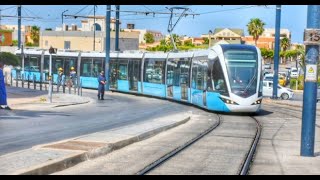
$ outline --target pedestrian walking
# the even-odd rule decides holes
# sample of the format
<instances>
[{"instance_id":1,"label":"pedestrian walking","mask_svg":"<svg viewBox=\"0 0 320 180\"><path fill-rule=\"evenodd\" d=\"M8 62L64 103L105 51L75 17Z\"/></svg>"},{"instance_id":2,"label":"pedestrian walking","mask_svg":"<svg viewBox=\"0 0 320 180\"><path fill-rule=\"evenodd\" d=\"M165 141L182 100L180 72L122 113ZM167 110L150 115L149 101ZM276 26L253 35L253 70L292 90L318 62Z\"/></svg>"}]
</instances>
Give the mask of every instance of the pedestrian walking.
<instances>
[{"instance_id":1,"label":"pedestrian walking","mask_svg":"<svg viewBox=\"0 0 320 180\"><path fill-rule=\"evenodd\" d=\"M2 62L0 62L0 109L2 109L11 110L11 109L7 104L7 97L5 83L3 72L4 63Z\"/></svg>"},{"instance_id":2,"label":"pedestrian walking","mask_svg":"<svg viewBox=\"0 0 320 180\"><path fill-rule=\"evenodd\" d=\"M100 100L104 100L104 94L106 82L106 79L104 75L104 71L101 71L101 72L98 78L99 87L98 88L98 99Z\"/></svg>"},{"instance_id":3,"label":"pedestrian walking","mask_svg":"<svg viewBox=\"0 0 320 180\"><path fill-rule=\"evenodd\" d=\"M57 86L57 92L59 92L59 89L62 84L63 74L63 69L61 68L59 68L58 71Z\"/></svg>"}]
</instances>

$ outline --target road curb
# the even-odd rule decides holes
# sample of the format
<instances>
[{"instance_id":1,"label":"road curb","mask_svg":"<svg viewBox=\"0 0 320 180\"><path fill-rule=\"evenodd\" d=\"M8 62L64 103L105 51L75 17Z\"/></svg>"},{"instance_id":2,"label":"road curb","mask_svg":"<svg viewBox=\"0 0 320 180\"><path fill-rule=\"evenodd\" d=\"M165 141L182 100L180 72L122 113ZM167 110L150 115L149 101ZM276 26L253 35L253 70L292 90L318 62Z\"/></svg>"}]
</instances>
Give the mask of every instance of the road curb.
<instances>
[{"instance_id":1,"label":"road curb","mask_svg":"<svg viewBox=\"0 0 320 180\"><path fill-rule=\"evenodd\" d=\"M82 162L87 160L96 158L107 154L115 150L120 149L124 147L133 143L141 141L156 135L160 133L170 129L176 127L189 121L192 117L188 116L181 121L175 122L172 124L156 128L138 135L129 137L130 138L123 139L113 143L109 143L105 146L87 151L71 150L66 150L78 153L67 157L60 158L56 160L53 160L49 162L40 164L41 165L36 165L26 169L22 169L14 172L15 175L46 175L51 174L55 172L61 171L76 165ZM51 149L53 148L44 147L44 145L38 145L32 148L39 149L43 148L47 149ZM49 143L52 145L58 143L57 142L53 143ZM71 139L76 139L75 137ZM62 140L58 142L63 142ZM50 144L46 144L46 146Z\"/></svg>"},{"instance_id":2,"label":"road curb","mask_svg":"<svg viewBox=\"0 0 320 180\"><path fill-rule=\"evenodd\" d=\"M61 105L56 105L51 108L56 108L69 106L78 105L90 103L90 100L87 101L79 103L63 104Z\"/></svg>"}]
</instances>

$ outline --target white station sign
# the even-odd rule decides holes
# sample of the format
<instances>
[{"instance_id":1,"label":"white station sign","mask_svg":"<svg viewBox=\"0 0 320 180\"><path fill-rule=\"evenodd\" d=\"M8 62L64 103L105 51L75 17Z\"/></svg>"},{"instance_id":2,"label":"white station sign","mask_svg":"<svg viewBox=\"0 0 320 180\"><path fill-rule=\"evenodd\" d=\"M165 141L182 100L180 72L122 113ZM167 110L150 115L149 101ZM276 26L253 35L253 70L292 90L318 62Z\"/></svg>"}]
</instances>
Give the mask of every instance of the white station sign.
<instances>
[{"instance_id":1,"label":"white station sign","mask_svg":"<svg viewBox=\"0 0 320 180\"><path fill-rule=\"evenodd\" d=\"M308 82L317 82L317 65L306 65L306 70L305 81Z\"/></svg>"}]
</instances>

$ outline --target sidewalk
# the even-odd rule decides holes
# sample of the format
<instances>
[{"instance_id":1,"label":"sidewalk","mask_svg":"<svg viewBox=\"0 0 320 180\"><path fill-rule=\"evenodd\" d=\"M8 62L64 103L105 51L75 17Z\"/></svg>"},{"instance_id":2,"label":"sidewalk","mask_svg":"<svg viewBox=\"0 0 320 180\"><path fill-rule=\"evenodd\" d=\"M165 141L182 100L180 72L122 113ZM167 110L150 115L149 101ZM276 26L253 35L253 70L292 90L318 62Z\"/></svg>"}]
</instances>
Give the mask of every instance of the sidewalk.
<instances>
[{"instance_id":1,"label":"sidewalk","mask_svg":"<svg viewBox=\"0 0 320 180\"><path fill-rule=\"evenodd\" d=\"M167 116L155 119L151 121L139 123L109 130L95 133L53 143L43 145L39 145L32 148L0 156L0 174L5 175L40 175L49 174L66 169L83 161L107 154L113 151L124 147L130 144L141 141L169 129L185 123L189 121L191 114L189 113L181 113L173 115Z\"/></svg>"},{"instance_id":2,"label":"sidewalk","mask_svg":"<svg viewBox=\"0 0 320 180\"><path fill-rule=\"evenodd\" d=\"M70 94L54 93L52 97L52 103L49 103L48 95L48 91L42 91L24 88L12 87L6 87L7 91L7 98L8 104L14 111L14 109L39 108L53 108L57 107L75 105L89 103L91 100L91 98L78 96L76 95Z\"/></svg>"}]
</instances>

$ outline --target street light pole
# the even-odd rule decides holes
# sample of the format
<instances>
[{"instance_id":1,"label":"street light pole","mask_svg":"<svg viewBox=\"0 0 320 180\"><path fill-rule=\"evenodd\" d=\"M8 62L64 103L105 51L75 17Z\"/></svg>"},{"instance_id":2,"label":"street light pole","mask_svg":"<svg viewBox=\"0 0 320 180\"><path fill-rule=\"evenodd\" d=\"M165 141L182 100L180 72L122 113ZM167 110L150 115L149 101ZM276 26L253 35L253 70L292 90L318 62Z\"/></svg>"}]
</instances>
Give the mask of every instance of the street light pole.
<instances>
[{"instance_id":1,"label":"street light pole","mask_svg":"<svg viewBox=\"0 0 320 180\"><path fill-rule=\"evenodd\" d=\"M107 5L106 14L106 32L105 49L105 75L107 82L106 87L106 91L109 91L109 83L110 85L109 78L109 70L110 54L110 26L111 20L110 22L111 16L111 5Z\"/></svg>"},{"instance_id":2,"label":"street light pole","mask_svg":"<svg viewBox=\"0 0 320 180\"><path fill-rule=\"evenodd\" d=\"M63 22L64 24L63 18L63 14L69 10L66 10L62 12L62 32L63 30Z\"/></svg>"},{"instance_id":3,"label":"street light pole","mask_svg":"<svg viewBox=\"0 0 320 180\"><path fill-rule=\"evenodd\" d=\"M211 46L211 36L212 32L213 31L209 30L209 35L208 33L209 37L209 49Z\"/></svg>"},{"instance_id":4,"label":"street light pole","mask_svg":"<svg viewBox=\"0 0 320 180\"><path fill-rule=\"evenodd\" d=\"M48 92L49 102L52 103L52 89L53 91L52 82L53 78L52 77L52 54L55 54L56 53L56 49L55 49L51 46L49 50L49 55L50 53L49 59L50 57L49 62L49 90Z\"/></svg>"},{"instance_id":5,"label":"street light pole","mask_svg":"<svg viewBox=\"0 0 320 180\"><path fill-rule=\"evenodd\" d=\"M50 52L49 67L49 90L48 92L49 102L52 103L52 55Z\"/></svg>"}]
</instances>

